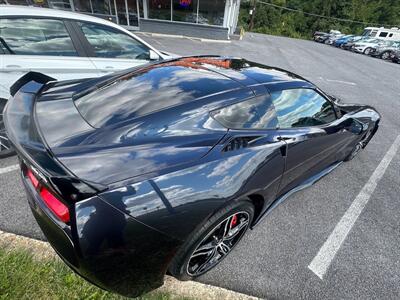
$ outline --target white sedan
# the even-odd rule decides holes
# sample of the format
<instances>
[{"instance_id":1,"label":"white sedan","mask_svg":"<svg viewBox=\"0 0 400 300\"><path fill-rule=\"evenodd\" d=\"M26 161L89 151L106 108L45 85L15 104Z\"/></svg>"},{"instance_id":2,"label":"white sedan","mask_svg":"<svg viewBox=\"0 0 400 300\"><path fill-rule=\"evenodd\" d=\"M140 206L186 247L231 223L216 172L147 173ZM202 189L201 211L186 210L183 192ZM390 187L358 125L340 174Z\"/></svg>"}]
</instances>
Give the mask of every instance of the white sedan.
<instances>
[{"instance_id":1,"label":"white sedan","mask_svg":"<svg viewBox=\"0 0 400 300\"><path fill-rule=\"evenodd\" d=\"M162 53L129 31L109 21L87 15L52 9L5 5L0 5L0 99L9 99L9 87L21 76L30 71L35 71L43 73L59 80L75 79L101 76L108 73L144 64L150 61L168 58L168 54Z\"/></svg>"},{"instance_id":2,"label":"white sedan","mask_svg":"<svg viewBox=\"0 0 400 300\"><path fill-rule=\"evenodd\" d=\"M63 80L96 77L120 70L144 64L152 60L159 60L173 57L169 54L162 53L144 41L125 29L109 21L87 15L51 9L5 5L0 5L0 158L14 154L4 128L2 111L10 95L9 90L13 83L30 70L43 73L58 80Z\"/></svg>"}]
</instances>

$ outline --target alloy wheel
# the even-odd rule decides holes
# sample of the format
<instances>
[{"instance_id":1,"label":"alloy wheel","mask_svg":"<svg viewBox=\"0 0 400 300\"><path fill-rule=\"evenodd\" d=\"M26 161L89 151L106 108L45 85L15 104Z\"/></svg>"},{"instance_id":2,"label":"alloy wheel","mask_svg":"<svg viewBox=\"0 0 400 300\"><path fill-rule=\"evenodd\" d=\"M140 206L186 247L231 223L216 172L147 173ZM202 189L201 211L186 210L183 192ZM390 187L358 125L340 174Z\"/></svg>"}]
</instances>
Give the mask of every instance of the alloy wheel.
<instances>
[{"instance_id":1,"label":"alloy wheel","mask_svg":"<svg viewBox=\"0 0 400 300\"><path fill-rule=\"evenodd\" d=\"M206 272L215 266L230 253L233 248L239 241L249 226L249 213L242 211L233 214L226 218L213 229L210 232L199 244L193 252L187 264L187 273L191 276L198 276Z\"/></svg>"},{"instance_id":2,"label":"alloy wheel","mask_svg":"<svg viewBox=\"0 0 400 300\"><path fill-rule=\"evenodd\" d=\"M381 56L381 58L385 60L389 58L390 55L389 52L384 52Z\"/></svg>"}]
</instances>

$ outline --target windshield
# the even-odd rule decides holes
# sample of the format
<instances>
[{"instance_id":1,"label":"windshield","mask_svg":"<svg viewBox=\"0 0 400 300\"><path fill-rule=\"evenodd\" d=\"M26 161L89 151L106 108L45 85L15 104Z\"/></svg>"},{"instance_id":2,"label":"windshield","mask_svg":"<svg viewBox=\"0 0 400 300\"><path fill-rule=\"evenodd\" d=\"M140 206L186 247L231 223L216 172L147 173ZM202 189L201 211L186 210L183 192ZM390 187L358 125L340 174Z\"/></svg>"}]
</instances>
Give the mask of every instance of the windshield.
<instances>
[{"instance_id":1,"label":"windshield","mask_svg":"<svg viewBox=\"0 0 400 300\"><path fill-rule=\"evenodd\" d=\"M362 34L362 36L369 36L371 32L371 29L367 29L369 30L364 30Z\"/></svg>"}]
</instances>

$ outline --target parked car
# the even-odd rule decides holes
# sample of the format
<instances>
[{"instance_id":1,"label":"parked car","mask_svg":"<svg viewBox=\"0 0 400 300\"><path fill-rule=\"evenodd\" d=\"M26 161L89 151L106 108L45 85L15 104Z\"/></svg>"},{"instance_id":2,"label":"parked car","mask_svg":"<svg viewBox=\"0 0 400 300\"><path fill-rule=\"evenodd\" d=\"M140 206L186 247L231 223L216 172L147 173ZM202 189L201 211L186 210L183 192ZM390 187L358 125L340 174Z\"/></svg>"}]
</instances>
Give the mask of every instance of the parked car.
<instances>
[{"instance_id":1,"label":"parked car","mask_svg":"<svg viewBox=\"0 0 400 300\"><path fill-rule=\"evenodd\" d=\"M374 57L378 57L385 60L390 59L390 56L392 51L400 48L400 41L385 41L383 43L372 48L369 54L370 55Z\"/></svg>"},{"instance_id":2,"label":"parked car","mask_svg":"<svg viewBox=\"0 0 400 300\"><path fill-rule=\"evenodd\" d=\"M6 101L1 101L0 99L0 158L4 158L12 155L16 153L15 152L11 145L9 140L4 126L3 115L3 111L6 104Z\"/></svg>"},{"instance_id":3,"label":"parked car","mask_svg":"<svg viewBox=\"0 0 400 300\"><path fill-rule=\"evenodd\" d=\"M392 50L390 54L390 58L393 62L397 63L400 63L400 49L396 49L398 50Z\"/></svg>"},{"instance_id":4,"label":"parked car","mask_svg":"<svg viewBox=\"0 0 400 300\"><path fill-rule=\"evenodd\" d=\"M373 47L379 46L383 41L379 39L375 39L371 38L373 39L365 39L359 41L354 44L354 48L350 48L355 52L360 53L366 54L364 55L369 55Z\"/></svg>"},{"instance_id":5,"label":"parked car","mask_svg":"<svg viewBox=\"0 0 400 300\"><path fill-rule=\"evenodd\" d=\"M0 98L6 99L10 96L5 91L20 77L29 71L35 71L42 72L59 80L84 78L101 76L108 73L140 65L150 61L168 57L130 32L112 22L83 14L51 9L19 6L2 5L0 9L1 26L0 31L1 42L0 47L0 55L1 59L0 72L3 79L1 85L5 88L0 91Z\"/></svg>"},{"instance_id":6,"label":"parked car","mask_svg":"<svg viewBox=\"0 0 400 300\"><path fill-rule=\"evenodd\" d=\"M316 41L318 37L323 36L328 34L329 33L319 31L315 31L313 35L313 40Z\"/></svg>"},{"instance_id":7,"label":"parked car","mask_svg":"<svg viewBox=\"0 0 400 300\"><path fill-rule=\"evenodd\" d=\"M340 47L345 43L354 37L354 35L346 35L342 37L335 40L333 44L336 47Z\"/></svg>"},{"instance_id":8,"label":"parked car","mask_svg":"<svg viewBox=\"0 0 400 300\"><path fill-rule=\"evenodd\" d=\"M355 37L351 38L347 41L341 45L341 48L346 50L350 50L355 47L354 46L356 42L361 41L364 39L368 39L361 36L353 36Z\"/></svg>"},{"instance_id":9,"label":"parked car","mask_svg":"<svg viewBox=\"0 0 400 300\"><path fill-rule=\"evenodd\" d=\"M240 59L221 57L188 57L159 62L94 79L83 79L58 82L40 73L28 73L11 87L12 95L5 109L5 126L20 158L22 178L33 214L48 240L67 264L89 281L103 288L128 296L135 296L160 286L167 271L178 279L187 280L200 276L219 264L238 243L243 235L292 192L309 185L328 173L342 161L352 159L370 140L377 130L380 116L374 108L364 105L338 103L310 82L290 72Z\"/></svg>"},{"instance_id":10,"label":"parked car","mask_svg":"<svg viewBox=\"0 0 400 300\"><path fill-rule=\"evenodd\" d=\"M323 43L327 41L330 38L341 34L341 32L336 30L330 30L330 32L329 33L325 33L321 32L314 37L314 40L317 42Z\"/></svg>"},{"instance_id":11,"label":"parked car","mask_svg":"<svg viewBox=\"0 0 400 300\"><path fill-rule=\"evenodd\" d=\"M324 43L331 35L329 33L325 33L327 34L317 35L314 39L314 41L321 43Z\"/></svg>"},{"instance_id":12,"label":"parked car","mask_svg":"<svg viewBox=\"0 0 400 300\"><path fill-rule=\"evenodd\" d=\"M339 34L337 35L331 35L327 40L326 39L324 43L329 45L333 45L336 40L341 38L345 36L344 34Z\"/></svg>"},{"instance_id":13,"label":"parked car","mask_svg":"<svg viewBox=\"0 0 400 300\"><path fill-rule=\"evenodd\" d=\"M0 110L10 96L9 91L11 85L23 75L30 71L36 71L44 73L58 80L74 79L103 76L105 74L132 67L141 65L153 60L165 59L170 56L159 51L127 30L109 21L87 15L51 9L5 5L0 5L0 98ZM2 123L0 118L0 157L13 154L9 147Z\"/></svg>"}]
</instances>

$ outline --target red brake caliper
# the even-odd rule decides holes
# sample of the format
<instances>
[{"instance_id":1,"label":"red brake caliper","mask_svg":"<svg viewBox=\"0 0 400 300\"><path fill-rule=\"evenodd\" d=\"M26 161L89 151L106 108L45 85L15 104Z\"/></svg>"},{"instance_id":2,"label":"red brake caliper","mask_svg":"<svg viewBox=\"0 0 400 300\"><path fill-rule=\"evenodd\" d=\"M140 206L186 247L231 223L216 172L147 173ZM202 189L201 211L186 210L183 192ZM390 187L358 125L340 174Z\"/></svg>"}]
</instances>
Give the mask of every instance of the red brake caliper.
<instances>
[{"instance_id":1,"label":"red brake caliper","mask_svg":"<svg viewBox=\"0 0 400 300\"><path fill-rule=\"evenodd\" d=\"M231 222L230 227L231 228L235 227L237 223L237 215L235 214L232 218Z\"/></svg>"}]
</instances>

